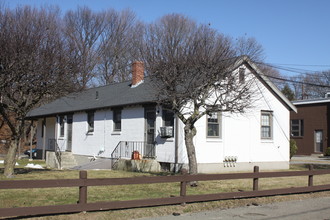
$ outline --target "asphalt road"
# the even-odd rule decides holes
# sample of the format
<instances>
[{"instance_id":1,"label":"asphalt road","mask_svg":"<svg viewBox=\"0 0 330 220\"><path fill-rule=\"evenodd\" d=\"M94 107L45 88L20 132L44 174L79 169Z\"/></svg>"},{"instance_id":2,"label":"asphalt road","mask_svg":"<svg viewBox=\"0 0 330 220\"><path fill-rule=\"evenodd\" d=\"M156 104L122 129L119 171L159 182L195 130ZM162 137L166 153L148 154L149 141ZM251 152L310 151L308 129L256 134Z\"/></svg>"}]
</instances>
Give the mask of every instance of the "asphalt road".
<instances>
[{"instance_id":1,"label":"asphalt road","mask_svg":"<svg viewBox=\"0 0 330 220\"><path fill-rule=\"evenodd\" d=\"M199 219L208 220L236 220L249 219L258 220L262 219L267 220L275 219L294 220L330 220L330 197L322 197L310 199L289 201L262 205L256 206L252 206L254 205L230 209L221 209L210 211L196 213L182 214L178 216L173 215L153 218L143 218L143 220L201 220Z\"/></svg>"}]
</instances>

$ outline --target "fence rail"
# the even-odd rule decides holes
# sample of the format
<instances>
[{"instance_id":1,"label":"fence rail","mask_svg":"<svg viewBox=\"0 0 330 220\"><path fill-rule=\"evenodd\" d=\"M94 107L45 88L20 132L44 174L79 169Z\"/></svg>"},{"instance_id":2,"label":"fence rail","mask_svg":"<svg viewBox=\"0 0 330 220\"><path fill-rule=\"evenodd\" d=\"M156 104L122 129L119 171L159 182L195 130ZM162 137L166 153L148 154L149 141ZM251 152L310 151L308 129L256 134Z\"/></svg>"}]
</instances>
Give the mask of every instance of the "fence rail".
<instances>
[{"instance_id":1,"label":"fence rail","mask_svg":"<svg viewBox=\"0 0 330 220\"><path fill-rule=\"evenodd\" d=\"M259 168L255 167L253 173L216 174L207 174L189 175L185 174L178 176L139 177L129 178L107 178L87 179L87 171L80 171L79 179L47 180L27 180L5 181L0 181L0 189L16 189L39 188L66 187L79 187L79 199L77 204L47 206L29 207L7 208L0 208L0 217L27 216L53 214L81 212L86 211L109 210L127 208L132 208L186 203L226 199L245 198L263 196L281 195L286 194L301 193L330 190L330 184L313 186L313 179L314 175L330 174L330 169L322 170L314 170L310 165L310 170L306 171L267 172L259 172ZM91 203L87 203L87 187L92 186L119 185L142 184L169 183L172 182L180 182L180 194L174 197L120 201L110 201ZM252 191L232 192L211 194L195 195L186 195L186 186L189 182L194 181L225 180L230 179L252 179ZM308 186L300 187L263 190L259 190L258 184L260 178L281 177L288 177L291 176L308 176Z\"/></svg>"}]
</instances>

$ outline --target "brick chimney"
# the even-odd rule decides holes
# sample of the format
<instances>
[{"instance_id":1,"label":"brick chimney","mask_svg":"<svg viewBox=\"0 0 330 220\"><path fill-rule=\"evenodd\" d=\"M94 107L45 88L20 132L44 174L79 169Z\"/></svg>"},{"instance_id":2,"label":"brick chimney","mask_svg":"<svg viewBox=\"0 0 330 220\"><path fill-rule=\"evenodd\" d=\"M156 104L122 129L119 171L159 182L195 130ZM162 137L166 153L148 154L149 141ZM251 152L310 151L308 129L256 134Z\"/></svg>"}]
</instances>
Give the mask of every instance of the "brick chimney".
<instances>
[{"instance_id":1,"label":"brick chimney","mask_svg":"<svg viewBox=\"0 0 330 220\"><path fill-rule=\"evenodd\" d=\"M136 87L140 84L143 83L144 77L144 63L140 61L134 61L132 65L132 88Z\"/></svg>"}]
</instances>

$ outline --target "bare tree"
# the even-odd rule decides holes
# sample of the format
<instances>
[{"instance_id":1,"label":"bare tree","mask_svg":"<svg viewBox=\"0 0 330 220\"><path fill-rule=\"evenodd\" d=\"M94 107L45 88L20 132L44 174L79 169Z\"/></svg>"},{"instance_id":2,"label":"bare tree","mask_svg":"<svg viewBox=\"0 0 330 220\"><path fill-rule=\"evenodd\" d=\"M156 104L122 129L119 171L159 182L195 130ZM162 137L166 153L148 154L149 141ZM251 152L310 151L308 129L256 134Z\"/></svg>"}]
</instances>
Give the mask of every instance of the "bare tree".
<instances>
[{"instance_id":1,"label":"bare tree","mask_svg":"<svg viewBox=\"0 0 330 220\"><path fill-rule=\"evenodd\" d=\"M148 26L146 31L144 56L152 82L158 90L158 98L160 103L171 108L184 125L184 134L189 163L189 173L194 174L198 173L195 149L193 141L197 131L196 130L195 123L202 117L219 111L226 112L243 112L246 108L250 106L250 99L249 84L247 80L245 83L238 83L238 77L233 72L231 68L236 59L231 58L237 53L233 50L230 38L218 33L213 29L205 25L198 25L193 21L186 17L178 14L171 14L163 17L155 23Z\"/></svg>"},{"instance_id":2,"label":"bare tree","mask_svg":"<svg viewBox=\"0 0 330 220\"><path fill-rule=\"evenodd\" d=\"M59 27L59 10L55 8L41 9L40 10L26 6L27 7L19 7L13 10L3 8L0 12L0 90L1 97L0 108L0 114L4 121L10 129L11 141L5 161L4 175L8 177L13 175L19 141L24 133L24 128L26 124L25 118L28 112L42 101L46 97L55 97L64 93L71 89L72 83L68 82L72 79L67 68L68 62L62 36Z\"/></svg>"},{"instance_id":3,"label":"bare tree","mask_svg":"<svg viewBox=\"0 0 330 220\"><path fill-rule=\"evenodd\" d=\"M103 33L105 26L105 20L106 16L104 12L97 13L92 11L86 7L78 7L77 11L68 11L64 18L65 28L64 28L67 38L70 49L70 53L71 61L74 67L73 69L76 73L78 82L80 85L80 89L82 90L87 88L93 84L92 80L96 73L96 67L98 63L99 56L100 50L100 45L99 43L101 34Z\"/></svg>"},{"instance_id":4,"label":"bare tree","mask_svg":"<svg viewBox=\"0 0 330 220\"><path fill-rule=\"evenodd\" d=\"M141 27L137 21L135 15L132 11L128 10L124 10L120 12L113 10L107 10L106 13L105 28L101 35L100 48L100 61L98 65L98 72L100 79L101 84L108 84L114 82L118 82L127 80L130 76L130 66L132 62L135 58L137 53L137 47L135 43L136 40L142 37Z\"/></svg>"},{"instance_id":5,"label":"bare tree","mask_svg":"<svg viewBox=\"0 0 330 220\"><path fill-rule=\"evenodd\" d=\"M303 77L304 87L303 89L306 97L311 98L323 98L328 91L329 93L330 87L330 71L325 71L321 72L317 72L312 74L305 74Z\"/></svg>"},{"instance_id":6,"label":"bare tree","mask_svg":"<svg viewBox=\"0 0 330 220\"><path fill-rule=\"evenodd\" d=\"M236 41L235 47L237 55L239 56L243 56L244 55L249 56L250 59L255 62L263 62L265 58L265 54L264 50L262 46L254 37L250 37L248 38L245 36L241 37L239 37Z\"/></svg>"},{"instance_id":7,"label":"bare tree","mask_svg":"<svg viewBox=\"0 0 330 220\"><path fill-rule=\"evenodd\" d=\"M266 57L264 49L262 45L253 37L249 37L243 36L244 37L239 37L235 42L235 49L238 57L239 56L243 56L245 55L249 57L258 67L266 76L268 76L270 81L276 85L279 89L284 89L282 88L286 85L282 79L284 78L278 70L268 64L265 64L264 61Z\"/></svg>"},{"instance_id":8,"label":"bare tree","mask_svg":"<svg viewBox=\"0 0 330 220\"><path fill-rule=\"evenodd\" d=\"M295 99L300 100L305 99L322 98L324 97L326 93L330 91L330 71L321 71L323 72L310 73L306 73L302 74L292 77L290 77L290 85L293 89L295 94Z\"/></svg>"}]
</instances>

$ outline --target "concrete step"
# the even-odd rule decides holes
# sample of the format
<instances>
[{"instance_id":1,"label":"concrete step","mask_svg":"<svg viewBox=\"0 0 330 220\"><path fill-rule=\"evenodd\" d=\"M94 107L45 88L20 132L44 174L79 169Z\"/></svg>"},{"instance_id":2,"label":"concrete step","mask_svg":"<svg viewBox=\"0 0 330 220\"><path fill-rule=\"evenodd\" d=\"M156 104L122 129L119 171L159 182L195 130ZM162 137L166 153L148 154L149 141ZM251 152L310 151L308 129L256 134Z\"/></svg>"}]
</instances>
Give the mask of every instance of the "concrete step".
<instances>
[{"instance_id":1,"label":"concrete step","mask_svg":"<svg viewBox=\"0 0 330 220\"><path fill-rule=\"evenodd\" d=\"M77 166L77 163L74 157L71 152L62 152L61 155L61 167L62 169L66 169L71 168Z\"/></svg>"}]
</instances>

